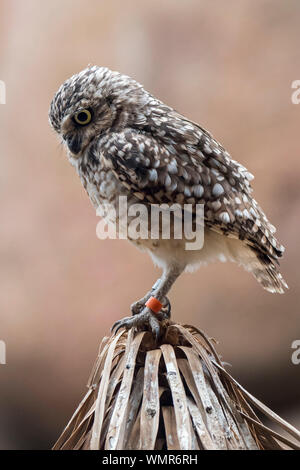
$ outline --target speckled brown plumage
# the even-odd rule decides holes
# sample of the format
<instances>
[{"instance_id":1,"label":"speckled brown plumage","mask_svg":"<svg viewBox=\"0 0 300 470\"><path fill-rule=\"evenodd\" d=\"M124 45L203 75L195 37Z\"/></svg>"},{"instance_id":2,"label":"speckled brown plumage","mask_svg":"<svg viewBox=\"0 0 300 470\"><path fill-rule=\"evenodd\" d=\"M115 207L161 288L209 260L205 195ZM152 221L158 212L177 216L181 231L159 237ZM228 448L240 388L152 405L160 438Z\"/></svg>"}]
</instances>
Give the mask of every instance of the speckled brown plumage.
<instances>
[{"instance_id":1,"label":"speckled brown plumage","mask_svg":"<svg viewBox=\"0 0 300 470\"><path fill-rule=\"evenodd\" d=\"M237 262L253 274L258 281L269 291L282 293L287 286L276 266L277 261L282 255L284 249L274 236L275 230L253 197L250 183L253 177L243 166L231 158L229 154L213 137L208 131L178 113L151 95L135 80L106 68L94 66L82 71L65 82L55 95L50 108L50 123L66 144L70 161L75 167L87 192L96 208L105 202L115 203L119 195L127 195L131 202L143 202L148 206L159 203L204 204L205 224L204 248L199 253L184 252L183 245L176 240L161 240L156 245L148 240L139 243L165 271L168 287L184 269L191 269L208 262L220 259ZM74 114L88 108L92 114L91 123L82 127L74 123ZM163 281L156 293L158 297L166 294L167 288L162 288Z\"/></svg>"}]
</instances>

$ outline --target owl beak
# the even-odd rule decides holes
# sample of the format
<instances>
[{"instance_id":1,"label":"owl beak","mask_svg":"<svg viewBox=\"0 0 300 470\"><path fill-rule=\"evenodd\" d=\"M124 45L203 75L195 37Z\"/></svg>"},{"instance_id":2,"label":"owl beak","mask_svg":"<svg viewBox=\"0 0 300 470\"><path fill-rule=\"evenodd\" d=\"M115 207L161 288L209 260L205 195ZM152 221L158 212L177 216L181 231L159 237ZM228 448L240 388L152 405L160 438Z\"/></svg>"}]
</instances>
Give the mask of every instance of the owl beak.
<instances>
[{"instance_id":1,"label":"owl beak","mask_svg":"<svg viewBox=\"0 0 300 470\"><path fill-rule=\"evenodd\" d=\"M70 134L66 136L65 140L70 151L72 153L76 155L80 152L82 143L82 141L81 137L77 134Z\"/></svg>"}]
</instances>

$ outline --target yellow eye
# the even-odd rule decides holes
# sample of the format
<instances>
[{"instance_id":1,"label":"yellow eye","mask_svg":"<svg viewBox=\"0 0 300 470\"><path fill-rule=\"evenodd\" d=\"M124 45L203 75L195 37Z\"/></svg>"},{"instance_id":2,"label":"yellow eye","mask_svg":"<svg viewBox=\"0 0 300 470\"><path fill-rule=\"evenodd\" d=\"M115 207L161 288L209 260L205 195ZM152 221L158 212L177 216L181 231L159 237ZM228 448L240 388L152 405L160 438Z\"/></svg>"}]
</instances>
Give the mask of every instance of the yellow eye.
<instances>
[{"instance_id":1,"label":"yellow eye","mask_svg":"<svg viewBox=\"0 0 300 470\"><path fill-rule=\"evenodd\" d=\"M84 126L90 123L92 119L92 112L87 109L83 109L75 114L74 117L74 121L78 124L82 126Z\"/></svg>"}]
</instances>

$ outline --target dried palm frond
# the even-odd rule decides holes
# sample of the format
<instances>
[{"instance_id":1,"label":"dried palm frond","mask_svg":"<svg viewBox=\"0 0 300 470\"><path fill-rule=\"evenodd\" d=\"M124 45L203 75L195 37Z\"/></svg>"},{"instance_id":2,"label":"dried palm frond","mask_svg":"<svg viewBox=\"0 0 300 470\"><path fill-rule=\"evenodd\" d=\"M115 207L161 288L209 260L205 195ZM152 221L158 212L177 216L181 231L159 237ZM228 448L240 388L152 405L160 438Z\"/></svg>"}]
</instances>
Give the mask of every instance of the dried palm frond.
<instances>
[{"instance_id":1,"label":"dried palm frond","mask_svg":"<svg viewBox=\"0 0 300 470\"><path fill-rule=\"evenodd\" d=\"M222 449L226 450L243 449L300 449L300 432L282 419L244 389L224 368L211 340L202 332L194 327L168 322L165 326L164 338L157 344L149 332L120 331L116 336L103 339L98 356L88 383L88 391L55 445L54 449L95 449L119 450L124 449L165 450ZM284 433L280 434L263 424L254 411L258 411L272 422L281 427Z\"/></svg>"}]
</instances>

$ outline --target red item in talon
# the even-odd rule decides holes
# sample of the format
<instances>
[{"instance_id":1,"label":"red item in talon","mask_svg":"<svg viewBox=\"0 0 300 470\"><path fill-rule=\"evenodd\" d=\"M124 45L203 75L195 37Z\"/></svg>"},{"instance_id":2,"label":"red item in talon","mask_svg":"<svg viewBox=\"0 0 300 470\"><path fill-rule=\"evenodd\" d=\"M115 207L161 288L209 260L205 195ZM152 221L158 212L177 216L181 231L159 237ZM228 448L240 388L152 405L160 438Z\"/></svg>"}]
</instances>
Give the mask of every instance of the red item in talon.
<instances>
[{"instance_id":1,"label":"red item in talon","mask_svg":"<svg viewBox=\"0 0 300 470\"><path fill-rule=\"evenodd\" d=\"M150 298L146 303L145 305L155 313L159 313L163 306L163 305L159 300L154 297L150 297Z\"/></svg>"}]
</instances>

